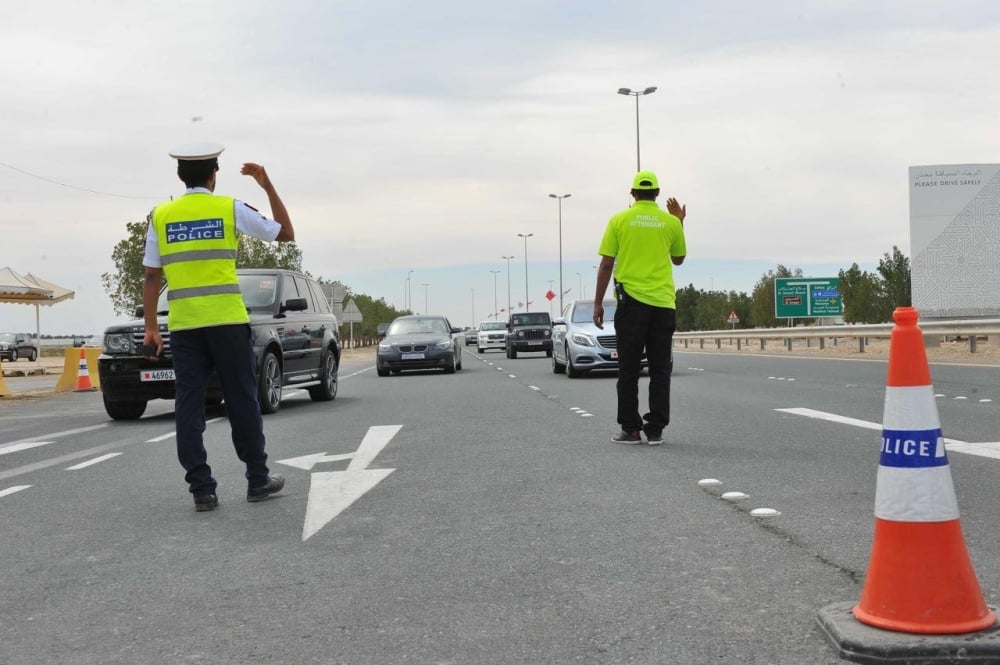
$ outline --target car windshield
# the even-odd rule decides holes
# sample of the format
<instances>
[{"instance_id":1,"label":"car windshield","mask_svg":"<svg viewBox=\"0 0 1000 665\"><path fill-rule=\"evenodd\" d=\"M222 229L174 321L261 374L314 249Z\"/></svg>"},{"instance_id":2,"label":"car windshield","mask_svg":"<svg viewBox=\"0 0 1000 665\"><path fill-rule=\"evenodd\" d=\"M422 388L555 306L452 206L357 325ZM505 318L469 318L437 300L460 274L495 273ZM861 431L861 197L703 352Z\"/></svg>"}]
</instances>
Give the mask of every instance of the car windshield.
<instances>
[{"instance_id":1,"label":"car windshield","mask_svg":"<svg viewBox=\"0 0 1000 665\"><path fill-rule=\"evenodd\" d=\"M440 318L426 317L428 318L411 318L399 319L393 322L390 326L387 335L393 335L419 333L451 333L444 320Z\"/></svg>"},{"instance_id":2,"label":"car windshield","mask_svg":"<svg viewBox=\"0 0 1000 665\"><path fill-rule=\"evenodd\" d=\"M11 343L15 342L15 335L11 333L0 333L0 343Z\"/></svg>"},{"instance_id":3,"label":"car windshield","mask_svg":"<svg viewBox=\"0 0 1000 665\"><path fill-rule=\"evenodd\" d=\"M507 325L503 322L485 322L480 325L480 330L486 331L495 330L505 330Z\"/></svg>"},{"instance_id":4,"label":"car windshield","mask_svg":"<svg viewBox=\"0 0 1000 665\"><path fill-rule=\"evenodd\" d=\"M571 323L585 323L593 321L593 311L594 307L592 302L583 302L575 304L572 314ZM604 313L603 321L613 321L617 304L614 300L603 301Z\"/></svg>"},{"instance_id":5,"label":"car windshield","mask_svg":"<svg viewBox=\"0 0 1000 665\"><path fill-rule=\"evenodd\" d=\"M515 326L538 325L547 325L551 322L547 313L526 313L512 316L511 324Z\"/></svg>"},{"instance_id":6,"label":"car windshield","mask_svg":"<svg viewBox=\"0 0 1000 665\"><path fill-rule=\"evenodd\" d=\"M271 310L275 301L277 280L275 274L251 274L247 275L239 275L239 283L245 306L249 309L260 309ZM157 305L157 312L167 312L169 308L166 288L160 294Z\"/></svg>"}]
</instances>

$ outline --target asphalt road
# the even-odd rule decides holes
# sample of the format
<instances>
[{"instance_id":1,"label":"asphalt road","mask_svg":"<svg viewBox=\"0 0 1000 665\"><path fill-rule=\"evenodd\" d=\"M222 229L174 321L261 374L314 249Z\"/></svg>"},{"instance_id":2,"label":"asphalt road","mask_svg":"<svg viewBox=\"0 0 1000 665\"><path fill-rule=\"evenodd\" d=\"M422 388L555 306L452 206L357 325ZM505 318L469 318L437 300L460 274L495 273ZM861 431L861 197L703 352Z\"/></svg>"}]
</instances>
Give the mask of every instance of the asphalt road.
<instances>
[{"instance_id":1,"label":"asphalt road","mask_svg":"<svg viewBox=\"0 0 1000 665\"><path fill-rule=\"evenodd\" d=\"M858 600L868 561L886 370L885 362L676 352L672 420L662 447L615 445L615 376L555 376L543 354L514 359L465 351L463 370L454 375L418 373L380 378L363 360L345 363L339 395L332 403L312 403L304 393L288 395L279 413L264 418L272 469L288 478L283 494L259 505L245 502L245 483L221 412L205 431L210 459L220 483L220 510L195 514L173 451L171 402L153 403L140 422L109 422L97 393L73 393L0 403L0 663L691 663L830 664L842 662L816 625L816 611L831 603ZM959 443L949 454L968 547L989 603L1000 598L1000 533L997 529L999 442L1000 368L934 365L932 371L945 436ZM742 491L750 497L734 503L719 498L722 491ZM749 511L765 506L781 514L757 519ZM698 484L709 477L723 482L708 490Z\"/></svg>"}]
</instances>

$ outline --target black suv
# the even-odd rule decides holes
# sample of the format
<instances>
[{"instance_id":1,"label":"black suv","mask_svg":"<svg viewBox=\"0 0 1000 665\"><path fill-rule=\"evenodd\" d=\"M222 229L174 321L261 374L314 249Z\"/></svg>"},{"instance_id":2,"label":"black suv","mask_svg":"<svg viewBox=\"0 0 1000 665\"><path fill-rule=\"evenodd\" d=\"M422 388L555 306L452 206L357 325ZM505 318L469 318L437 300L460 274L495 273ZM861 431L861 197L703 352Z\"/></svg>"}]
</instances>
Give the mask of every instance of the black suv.
<instances>
[{"instance_id":1,"label":"black suv","mask_svg":"<svg viewBox=\"0 0 1000 665\"><path fill-rule=\"evenodd\" d=\"M0 359L5 359L12 362L17 361L19 357L25 357L30 361L36 360L38 356L38 350L33 339L29 335L18 333L0 333Z\"/></svg>"},{"instance_id":2,"label":"black suv","mask_svg":"<svg viewBox=\"0 0 1000 665\"><path fill-rule=\"evenodd\" d=\"M511 315L508 324L508 330L506 340L506 354L509 359L516 359L518 352L530 352L545 351L547 357L552 357L552 323L548 312L525 312Z\"/></svg>"},{"instance_id":3,"label":"black suv","mask_svg":"<svg viewBox=\"0 0 1000 665\"><path fill-rule=\"evenodd\" d=\"M336 398L341 351L338 323L320 286L316 281L299 273L277 269L239 269L238 273L242 295L250 317L258 380L258 397L262 413L274 413L279 409L283 385L307 388L313 401L328 401ZM157 305L160 332L164 342L164 356L157 360L150 360L139 354L145 332L141 306L136 311L137 320L108 327L104 333L104 349L98 364L104 403L108 415L114 419L137 419L143 414L150 399L174 399L174 374L166 319L167 299L164 290ZM206 397L208 404L221 404L222 392L217 377L212 374Z\"/></svg>"}]
</instances>

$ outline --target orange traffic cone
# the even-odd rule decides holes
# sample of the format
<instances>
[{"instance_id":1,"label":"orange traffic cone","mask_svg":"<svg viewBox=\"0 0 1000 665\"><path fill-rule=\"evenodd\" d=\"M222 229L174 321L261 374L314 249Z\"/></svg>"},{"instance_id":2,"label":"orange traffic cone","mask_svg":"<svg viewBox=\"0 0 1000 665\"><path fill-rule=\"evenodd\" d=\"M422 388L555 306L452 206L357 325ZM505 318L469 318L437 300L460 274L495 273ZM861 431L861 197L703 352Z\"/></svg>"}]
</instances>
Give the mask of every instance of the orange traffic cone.
<instances>
[{"instance_id":1,"label":"orange traffic cone","mask_svg":"<svg viewBox=\"0 0 1000 665\"><path fill-rule=\"evenodd\" d=\"M95 389L91 381L89 374L87 361L84 349L81 348L78 369L78 375L75 389L73 390L76 392L81 392L94 391Z\"/></svg>"},{"instance_id":2,"label":"orange traffic cone","mask_svg":"<svg viewBox=\"0 0 1000 665\"><path fill-rule=\"evenodd\" d=\"M895 324L891 336L880 461L877 476L874 538L867 574L859 603L851 610L858 621L885 630L925 634L961 634L985 629L997 623L996 615L987 608L961 532L957 501L947 458L921 331L917 324L918 312L911 307L900 307L893 313Z\"/></svg>"}]
</instances>

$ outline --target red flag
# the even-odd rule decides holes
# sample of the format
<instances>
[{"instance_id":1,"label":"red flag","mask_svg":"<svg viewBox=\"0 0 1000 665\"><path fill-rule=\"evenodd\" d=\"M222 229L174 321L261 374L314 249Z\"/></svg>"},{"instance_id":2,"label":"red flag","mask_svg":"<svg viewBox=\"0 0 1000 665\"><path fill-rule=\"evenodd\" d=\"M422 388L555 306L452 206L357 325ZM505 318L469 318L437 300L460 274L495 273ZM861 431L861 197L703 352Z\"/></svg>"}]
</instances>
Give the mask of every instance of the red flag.
<instances>
[{"instance_id":1,"label":"red flag","mask_svg":"<svg viewBox=\"0 0 1000 665\"><path fill-rule=\"evenodd\" d=\"M556 296L556 295L551 289L546 292L545 297L550 301L552 301Z\"/></svg>"}]
</instances>

